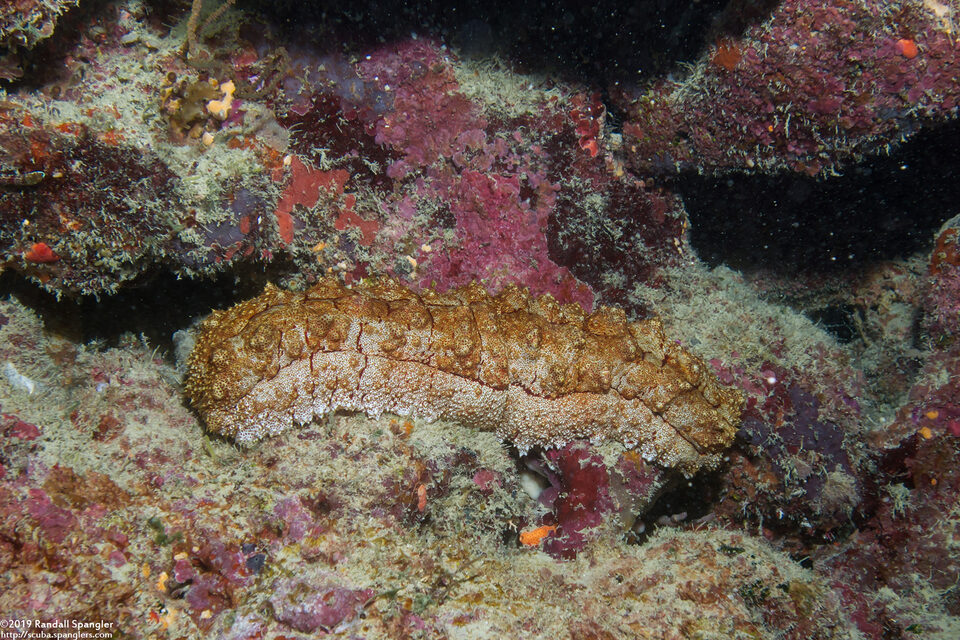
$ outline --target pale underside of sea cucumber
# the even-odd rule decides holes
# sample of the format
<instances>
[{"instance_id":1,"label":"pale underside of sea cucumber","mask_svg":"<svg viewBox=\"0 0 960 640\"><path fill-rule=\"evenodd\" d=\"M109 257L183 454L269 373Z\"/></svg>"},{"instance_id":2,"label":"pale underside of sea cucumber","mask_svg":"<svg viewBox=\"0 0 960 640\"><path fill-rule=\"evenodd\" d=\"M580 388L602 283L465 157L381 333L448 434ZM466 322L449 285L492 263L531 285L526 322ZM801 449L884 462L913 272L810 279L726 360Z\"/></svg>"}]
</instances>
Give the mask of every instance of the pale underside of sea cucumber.
<instances>
[{"instance_id":1,"label":"pale underside of sea cucumber","mask_svg":"<svg viewBox=\"0 0 960 640\"><path fill-rule=\"evenodd\" d=\"M392 279L370 279L350 289L329 278L301 293L269 287L263 294L226 310L213 312L201 327L188 367L187 393L209 429L242 442L257 440L340 409L365 412L375 418L386 412L430 420L441 419L495 433L524 451L532 447L561 446L572 439L613 440L638 449L647 460L691 474L704 465L714 465L734 438L743 402L739 390L722 387L703 362L666 337L658 318L629 322L622 310L604 306L588 315L578 305L561 305L549 295L533 299L526 290L511 286L492 297L478 283L443 293L428 291L415 293Z\"/></svg>"}]
</instances>

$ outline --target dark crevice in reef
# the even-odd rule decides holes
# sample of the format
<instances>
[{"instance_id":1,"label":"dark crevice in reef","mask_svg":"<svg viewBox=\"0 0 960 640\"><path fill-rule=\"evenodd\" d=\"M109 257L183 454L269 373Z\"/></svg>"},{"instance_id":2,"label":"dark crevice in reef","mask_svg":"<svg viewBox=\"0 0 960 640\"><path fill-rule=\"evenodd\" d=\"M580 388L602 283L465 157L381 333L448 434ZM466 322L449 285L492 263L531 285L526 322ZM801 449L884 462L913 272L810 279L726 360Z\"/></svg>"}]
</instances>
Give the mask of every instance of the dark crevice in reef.
<instances>
[{"instance_id":1,"label":"dark crevice in reef","mask_svg":"<svg viewBox=\"0 0 960 640\"><path fill-rule=\"evenodd\" d=\"M479 58L499 57L532 72L548 72L569 80L599 85L619 81L632 82L669 71L681 60L692 61L711 41L715 25L728 0L658 0L643 2L608 0L587 3L577 0L550 2L543 0L466 0L458 2L367 0L344 4L278 0L268 3L241 0L237 6L261 13L277 26L287 25L293 30L310 23L334 31L340 40L362 49L373 43L409 37L410 33L437 38L452 45L459 54ZM724 20L718 25L724 32L744 26ZM762 10L750 19L761 20L766 10Z\"/></svg>"},{"instance_id":2,"label":"dark crevice in reef","mask_svg":"<svg viewBox=\"0 0 960 640\"><path fill-rule=\"evenodd\" d=\"M858 308L845 304L837 304L808 311L805 315L815 323L836 338L840 344L849 344L861 338L857 328L856 316L859 312Z\"/></svg>"},{"instance_id":3,"label":"dark crevice in reef","mask_svg":"<svg viewBox=\"0 0 960 640\"><path fill-rule=\"evenodd\" d=\"M709 517L719 502L724 484L721 480L722 472L717 470L701 472L689 479L680 478L665 491L638 520L634 526L632 540L642 544L658 529L665 526L676 527L688 525L702 518Z\"/></svg>"},{"instance_id":4,"label":"dark crevice in reef","mask_svg":"<svg viewBox=\"0 0 960 640\"><path fill-rule=\"evenodd\" d=\"M691 219L691 240L700 257L710 265L725 264L744 271L761 270L785 274L854 271L883 260L905 257L929 247L940 224L955 214L960 191L960 123L953 122L921 132L890 155L872 157L850 168L842 176L820 179L793 174L774 175L734 175L711 177L688 174L671 181L671 185L682 197Z\"/></svg>"},{"instance_id":5,"label":"dark crevice in reef","mask_svg":"<svg viewBox=\"0 0 960 640\"><path fill-rule=\"evenodd\" d=\"M681 62L692 62L720 37L735 37L750 25L762 22L777 4L776 0L599 0L591 3L578 0L463 0L443 3L433 0L360 0L348 3L304 2L300 0L237 0L235 7L263 25L290 37L312 28L329 35L327 41L344 43L350 50L361 51L388 41L408 38L412 33L437 39L452 46L461 55L479 59L500 58L532 73L551 73L566 81L580 82L597 87L620 82L631 84L676 70ZM24 82L39 88L61 70L45 63L71 49L80 38L97 36L98 17L120 9L108 0L89 0L69 9L57 22L55 35L24 54ZM163 33L183 18L191 3L183 0L156 0L146 4L146 24ZM208 0L204 4L204 16L225 0ZM205 36L216 39L216 28L209 28Z\"/></svg>"},{"instance_id":6,"label":"dark crevice in reef","mask_svg":"<svg viewBox=\"0 0 960 640\"><path fill-rule=\"evenodd\" d=\"M172 334L189 326L195 319L216 308L224 308L238 301L254 296L262 290L263 278L238 277L229 272L212 279L180 279L167 272L146 275L133 282L126 283L117 294L60 299L41 289L24 277L8 271L0 275L0 298L12 296L38 314L47 330L77 343L84 343L97 340L112 346L118 344L124 334L143 335L149 343L165 353L172 353Z\"/></svg>"}]
</instances>

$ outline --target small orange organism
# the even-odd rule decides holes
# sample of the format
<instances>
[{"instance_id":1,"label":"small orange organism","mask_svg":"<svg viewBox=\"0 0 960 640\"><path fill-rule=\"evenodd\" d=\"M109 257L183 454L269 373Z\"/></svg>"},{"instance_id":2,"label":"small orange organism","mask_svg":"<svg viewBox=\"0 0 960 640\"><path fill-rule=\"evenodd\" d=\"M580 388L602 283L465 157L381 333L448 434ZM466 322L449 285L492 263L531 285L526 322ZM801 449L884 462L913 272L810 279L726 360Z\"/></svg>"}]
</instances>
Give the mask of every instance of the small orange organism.
<instances>
[{"instance_id":1,"label":"small orange organism","mask_svg":"<svg viewBox=\"0 0 960 640\"><path fill-rule=\"evenodd\" d=\"M938 236L935 247L931 254L930 265L929 270L931 275L938 275L949 268L948 266L960 266L960 235L956 228L949 228Z\"/></svg>"},{"instance_id":2,"label":"small orange organism","mask_svg":"<svg viewBox=\"0 0 960 640\"><path fill-rule=\"evenodd\" d=\"M208 101L205 107L209 113L221 121L226 119L229 114L232 104L235 85L231 80L221 84L217 88L224 94L221 98Z\"/></svg>"},{"instance_id":3,"label":"small orange organism","mask_svg":"<svg viewBox=\"0 0 960 640\"><path fill-rule=\"evenodd\" d=\"M742 57L742 53L733 41L728 40L724 40L717 43L716 50L711 59L712 63L729 71L734 69Z\"/></svg>"},{"instance_id":4,"label":"small orange organism","mask_svg":"<svg viewBox=\"0 0 960 640\"><path fill-rule=\"evenodd\" d=\"M521 532L519 536L519 539L522 544L526 546L536 546L540 544L542 540L556 532L556 527L552 525L544 525L539 527Z\"/></svg>"},{"instance_id":5,"label":"small orange organism","mask_svg":"<svg viewBox=\"0 0 960 640\"><path fill-rule=\"evenodd\" d=\"M427 493L426 488L424 484L420 483L416 488L416 491L418 500L417 507L419 512L422 513L424 512L427 504Z\"/></svg>"},{"instance_id":6,"label":"small orange organism","mask_svg":"<svg viewBox=\"0 0 960 640\"><path fill-rule=\"evenodd\" d=\"M24 259L29 262L38 263L51 263L60 260L60 256L54 252L50 246L43 242L33 243L30 249L23 254Z\"/></svg>"},{"instance_id":7,"label":"small orange organism","mask_svg":"<svg viewBox=\"0 0 960 640\"><path fill-rule=\"evenodd\" d=\"M902 38L896 42L897 51L907 59L913 59L918 55L919 51L917 45L912 39Z\"/></svg>"}]
</instances>

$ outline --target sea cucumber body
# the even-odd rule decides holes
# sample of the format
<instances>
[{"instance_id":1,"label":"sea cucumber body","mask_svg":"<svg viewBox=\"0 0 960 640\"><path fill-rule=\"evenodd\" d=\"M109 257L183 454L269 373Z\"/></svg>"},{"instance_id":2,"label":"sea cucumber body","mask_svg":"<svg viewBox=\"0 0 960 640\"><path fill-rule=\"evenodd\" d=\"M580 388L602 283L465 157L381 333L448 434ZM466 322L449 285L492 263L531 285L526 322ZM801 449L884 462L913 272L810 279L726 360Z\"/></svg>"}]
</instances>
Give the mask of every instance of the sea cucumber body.
<instances>
[{"instance_id":1,"label":"sea cucumber body","mask_svg":"<svg viewBox=\"0 0 960 640\"><path fill-rule=\"evenodd\" d=\"M638 449L646 458L690 474L705 464L712 464L733 440L743 401L737 390L721 387L703 362L665 338L659 319L628 322L623 311L604 307L587 316L577 305L560 305L551 297L531 298L526 291L513 286L492 297L477 283L442 294L432 291L414 293L391 279L375 279L349 289L329 279L301 293L270 287L260 296L213 314L202 324L189 364L187 391L209 429L247 443L340 409L441 419L496 433L520 448L559 446L573 438L612 439Z\"/></svg>"}]
</instances>

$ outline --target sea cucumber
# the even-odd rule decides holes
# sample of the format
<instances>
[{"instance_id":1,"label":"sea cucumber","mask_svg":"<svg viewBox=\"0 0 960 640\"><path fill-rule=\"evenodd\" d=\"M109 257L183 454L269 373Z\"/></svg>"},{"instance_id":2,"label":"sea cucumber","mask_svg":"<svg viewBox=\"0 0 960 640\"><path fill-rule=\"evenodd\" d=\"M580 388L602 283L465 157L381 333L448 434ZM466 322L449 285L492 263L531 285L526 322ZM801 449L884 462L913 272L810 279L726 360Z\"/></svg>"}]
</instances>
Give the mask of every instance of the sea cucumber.
<instances>
[{"instance_id":1,"label":"sea cucumber","mask_svg":"<svg viewBox=\"0 0 960 640\"><path fill-rule=\"evenodd\" d=\"M521 449L561 446L572 439L615 440L637 449L645 458L691 475L703 465L714 465L735 436L743 401L739 390L721 387L704 362L665 337L660 320L654 318L629 323L623 310L603 306L589 316L579 305L562 305L549 295L533 299L525 289L510 285L492 297L477 283L442 293L431 290L416 293L388 278L377 278L348 288L329 278L301 293L270 286L259 296L224 311L214 311L202 325L189 360L186 392L209 429L242 442L255 441L339 409L362 411L375 417L387 412L431 420L442 419L494 433Z\"/></svg>"}]
</instances>

